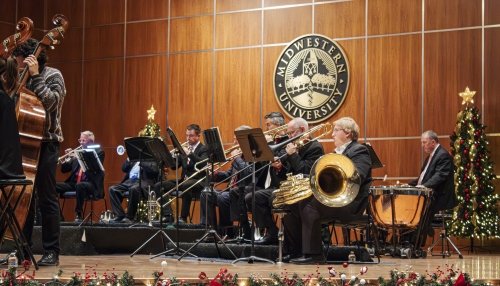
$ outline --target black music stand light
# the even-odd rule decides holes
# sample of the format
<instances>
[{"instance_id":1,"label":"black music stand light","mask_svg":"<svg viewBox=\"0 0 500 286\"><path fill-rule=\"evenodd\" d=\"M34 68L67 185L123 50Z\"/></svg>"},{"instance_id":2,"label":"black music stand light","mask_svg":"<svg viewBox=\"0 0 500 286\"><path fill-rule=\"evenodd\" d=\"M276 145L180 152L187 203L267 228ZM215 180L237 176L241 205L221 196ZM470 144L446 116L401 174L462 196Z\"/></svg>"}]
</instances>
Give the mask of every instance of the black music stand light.
<instances>
[{"instance_id":1,"label":"black music stand light","mask_svg":"<svg viewBox=\"0 0 500 286\"><path fill-rule=\"evenodd\" d=\"M214 163L227 162L220 134L218 127L213 127L215 128L210 128L203 131L204 139L206 147L207 145L209 159L208 161L211 165L211 172L209 172L207 167L206 176L207 184L209 187L208 193L209 191L214 196L214 185L209 175L214 173ZM208 195L205 200L206 206L205 212L206 224L206 231L204 235L192 246L187 250L187 254L198 245L206 240L210 236L212 237L220 259L221 255L218 244L220 241L223 245L236 260L237 257L218 234L215 229L208 229ZM180 261L186 254L185 252L178 260ZM205 189L204 192L208 192Z\"/></svg>"},{"instance_id":2,"label":"black music stand light","mask_svg":"<svg viewBox=\"0 0 500 286\"><path fill-rule=\"evenodd\" d=\"M261 128L257 128L253 129L234 131L246 162L252 162L252 213L255 214L255 196L256 180L255 176L256 170L255 166L256 162L267 161L274 161L274 156L273 152L269 146ZM251 237L251 253L249 257L238 258L232 262L234 264L241 261L248 261L248 263L259 262L268 262L274 264L276 263L268 259L255 256L255 244L254 246L255 238L253 234ZM255 233L255 220L252 218L251 233Z\"/></svg>"},{"instance_id":3,"label":"black music stand light","mask_svg":"<svg viewBox=\"0 0 500 286\"><path fill-rule=\"evenodd\" d=\"M92 173L104 172L104 168L95 150L96 149L84 149L76 151L76 157L79 163L81 170L85 173L89 172ZM82 226L86 221L90 221L91 226L93 223L92 219L94 216L93 204L91 200L91 209L89 213L78 226Z\"/></svg>"}]
</instances>

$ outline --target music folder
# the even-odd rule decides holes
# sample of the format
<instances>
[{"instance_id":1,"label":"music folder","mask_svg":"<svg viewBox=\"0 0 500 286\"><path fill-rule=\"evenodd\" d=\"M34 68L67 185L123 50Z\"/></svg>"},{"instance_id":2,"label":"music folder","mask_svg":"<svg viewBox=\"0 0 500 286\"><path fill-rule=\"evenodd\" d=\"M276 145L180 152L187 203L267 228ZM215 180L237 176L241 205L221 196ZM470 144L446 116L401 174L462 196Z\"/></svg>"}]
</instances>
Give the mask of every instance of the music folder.
<instances>
[{"instance_id":1,"label":"music folder","mask_svg":"<svg viewBox=\"0 0 500 286\"><path fill-rule=\"evenodd\" d=\"M176 150L177 148L177 153L181 155L180 156L184 158L188 156L187 155L182 147L181 143L178 140L173 130L169 127L167 129L167 134L168 134L173 145Z\"/></svg>"},{"instance_id":2,"label":"music folder","mask_svg":"<svg viewBox=\"0 0 500 286\"><path fill-rule=\"evenodd\" d=\"M149 153L151 154L156 161L162 163L163 167L167 167L174 168L176 167L175 161L169 151L168 148L164 142L164 141L159 138L148 138L151 139L145 142L145 143Z\"/></svg>"},{"instance_id":3,"label":"music folder","mask_svg":"<svg viewBox=\"0 0 500 286\"><path fill-rule=\"evenodd\" d=\"M204 139L206 145L208 149L209 159L211 163L221 162L225 162L227 161L224 150L223 146L222 141L218 127L213 127L203 131Z\"/></svg>"},{"instance_id":4,"label":"music folder","mask_svg":"<svg viewBox=\"0 0 500 286\"><path fill-rule=\"evenodd\" d=\"M378 168L382 168L384 166L380 159L373 148L370 143L363 143L367 148L369 152L370 157L372 162L372 169Z\"/></svg>"},{"instance_id":5,"label":"music folder","mask_svg":"<svg viewBox=\"0 0 500 286\"><path fill-rule=\"evenodd\" d=\"M146 142L152 140L152 137L142 136L144 137L129 137L124 139L125 148L127 152L128 157L130 161L143 161L154 160L153 156L146 145Z\"/></svg>"},{"instance_id":6,"label":"music folder","mask_svg":"<svg viewBox=\"0 0 500 286\"><path fill-rule=\"evenodd\" d=\"M249 162L274 161L274 155L268 144L265 136L261 128L253 128L255 129L241 130L235 131L235 135L242 151L245 161Z\"/></svg>"},{"instance_id":7,"label":"music folder","mask_svg":"<svg viewBox=\"0 0 500 286\"><path fill-rule=\"evenodd\" d=\"M76 156L80 166L83 172L95 172L100 171L104 172L105 170L95 150L96 149L84 149L80 150L76 150Z\"/></svg>"}]
</instances>

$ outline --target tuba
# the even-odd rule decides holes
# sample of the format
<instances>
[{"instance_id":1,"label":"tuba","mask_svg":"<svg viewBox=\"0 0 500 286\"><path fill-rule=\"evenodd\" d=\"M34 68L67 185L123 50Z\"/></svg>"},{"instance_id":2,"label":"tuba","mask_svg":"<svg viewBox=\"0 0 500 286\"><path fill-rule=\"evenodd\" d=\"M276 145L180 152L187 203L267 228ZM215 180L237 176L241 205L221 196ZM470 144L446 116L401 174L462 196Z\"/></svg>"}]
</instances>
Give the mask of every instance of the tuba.
<instances>
[{"instance_id":1,"label":"tuba","mask_svg":"<svg viewBox=\"0 0 500 286\"><path fill-rule=\"evenodd\" d=\"M313 165L308 179L301 174L293 176L289 173L287 180L281 183L280 188L274 191L273 207L278 208L295 203L314 195L317 200L323 204L330 207L342 207L351 203L358 194L360 186L360 177L353 163L348 157L338 154L326 154L318 159Z\"/></svg>"}]
</instances>

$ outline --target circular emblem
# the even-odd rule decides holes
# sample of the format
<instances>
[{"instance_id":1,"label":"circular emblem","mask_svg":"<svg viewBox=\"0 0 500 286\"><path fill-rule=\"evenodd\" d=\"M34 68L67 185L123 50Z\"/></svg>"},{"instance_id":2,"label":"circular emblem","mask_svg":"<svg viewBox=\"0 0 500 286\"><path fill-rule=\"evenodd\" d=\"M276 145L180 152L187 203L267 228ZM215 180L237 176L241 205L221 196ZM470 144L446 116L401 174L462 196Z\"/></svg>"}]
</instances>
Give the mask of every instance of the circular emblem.
<instances>
[{"instance_id":1,"label":"circular emblem","mask_svg":"<svg viewBox=\"0 0 500 286\"><path fill-rule=\"evenodd\" d=\"M274 75L274 82L275 96L283 111L292 117L301 117L311 123L320 122L332 116L342 104L346 96L349 85L349 67L347 58L341 47L335 42L322 35L306 35L296 39L284 49L277 62Z\"/></svg>"}]
</instances>

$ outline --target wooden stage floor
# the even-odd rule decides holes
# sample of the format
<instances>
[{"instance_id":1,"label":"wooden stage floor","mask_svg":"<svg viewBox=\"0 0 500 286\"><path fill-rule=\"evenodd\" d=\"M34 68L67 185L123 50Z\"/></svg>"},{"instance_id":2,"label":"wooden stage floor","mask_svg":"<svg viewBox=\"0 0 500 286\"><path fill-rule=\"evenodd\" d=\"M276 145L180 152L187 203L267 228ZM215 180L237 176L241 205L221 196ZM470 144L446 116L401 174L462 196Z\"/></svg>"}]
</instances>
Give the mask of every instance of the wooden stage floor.
<instances>
[{"instance_id":1,"label":"wooden stage floor","mask_svg":"<svg viewBox=\"0 0 500 286\"><path fill-rule=\"evenodd\" d=\"M269 278L271 273L281 274L285 272L289 274L297 273L301 276L314 275L318 270L322 277L328 277L328 265L300 265L288 264L274 265L266 263L258 263L250 264L246 262L240 262L234 265L227 261L221 261L204 259L199 261L193 258L186 258L181 261L171 257L161 257L152 259L147 255L137 255L133 257L126 255L97 255L93 256L60 256L60 267L42 267L35 273L35 279L41 281L51 280L60 268L63 272L60 278L65 281L75 273L96 273L100 275L113 272L119 276L126 270L135 278L136 283L146 285L154 279L152 279L154 271L164 271L164 276L190 280L197 279L200 272L205 272L209 278L213 278L221 268L227 268L230 273L234 274L238 273L240 278L248 277L253 274L257 274L260 278ZM439 256L428 257L424 259L402 259L385 256L381 258L381 264L352 264L345 268L341 265L332 265L338 273L344 272L349 276L358 275L361 267L365 265L368 269L367 273L359 277L373 282L379 277L389 278L391 269L405 270L411 266L413 270L423 275L436 272L438 267L444 270L448 266L453 265L461 270L470 274L472 278L491 283L490 285L500 285L500 255L478 254L464 254L464 259L459 259L456 254L444 259ZM166 261L167 265L162 267L162 261ZM3 265L1 269L6 269Z\"/></svg>"}]
</instances>

